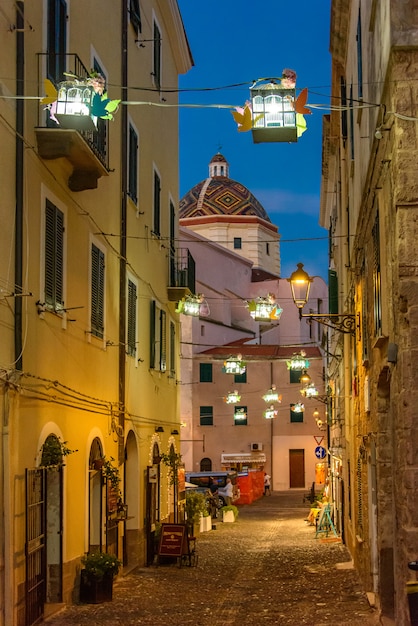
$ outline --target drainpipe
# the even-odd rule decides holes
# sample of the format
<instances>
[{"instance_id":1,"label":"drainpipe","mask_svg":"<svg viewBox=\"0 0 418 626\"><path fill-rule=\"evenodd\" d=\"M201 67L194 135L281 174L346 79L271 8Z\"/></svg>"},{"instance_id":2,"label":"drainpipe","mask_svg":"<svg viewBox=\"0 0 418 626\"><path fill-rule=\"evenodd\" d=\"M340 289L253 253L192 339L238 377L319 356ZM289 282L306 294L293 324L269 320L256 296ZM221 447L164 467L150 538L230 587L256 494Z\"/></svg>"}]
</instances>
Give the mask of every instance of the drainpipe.
<instances>
[{"instance_id":1,"label":"drainpipe","mask_svg":"<svg viewBox=\"0 0 418 626\"><path fill-rule=\"evenodd\" d=\"M22 299L20 295L22 291L23 260L22 255L23 229L23 174L24 144L23 140L24 128L24 100L18 96L24 96L24 4L23 0L17 0L16 5L16 92L17 96L16 105L16 144L15 167L15 192L16 196L15 219L15 292L18 296L14 298L14 314L15 318L14 329L15 365L16 370L22 370Z\"/></svg>"},{"instance_id":2,"label":"drainpipe","mask_svg":"<svg viewBox=\"0 0 418 626\"><path fill-rule=\"evenodd\" d=\"M124 432L125 413L125 397L126 375L125 369L126 353L125 345L126 341L126 267L127 201L126 195L127 187L127 173L128 169L127 156L127 106L121 106L121 196L120 219L120 278L119 301L119 404L120 408L119 419L119 425ZM122 86L121 95L122 101L127 101L127 86L128 78L127 47L128 13L127 0L122 0L122 25L121 40L122 44L121 65L121 82ZM124 462L124 436L119 438L118 456L120 465Z\"/></svg>"}]
</instances>

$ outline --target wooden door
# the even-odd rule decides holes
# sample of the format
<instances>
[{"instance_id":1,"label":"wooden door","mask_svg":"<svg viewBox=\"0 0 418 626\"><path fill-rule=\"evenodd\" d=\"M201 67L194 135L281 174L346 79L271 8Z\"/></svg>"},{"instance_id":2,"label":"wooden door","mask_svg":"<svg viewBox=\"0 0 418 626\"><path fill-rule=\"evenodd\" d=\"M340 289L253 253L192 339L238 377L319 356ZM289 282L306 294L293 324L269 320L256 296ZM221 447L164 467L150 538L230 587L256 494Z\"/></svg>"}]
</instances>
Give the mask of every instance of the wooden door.
<instances>
[{"instance_id":1,"label":"wooden door","mask_svg":"<svg viewBox=\"0 0 418 626\"><path fill-rule=\"evenodd\" d=\"M290 449L289 452L289 476L290 488L305 488L305 472L304 453L304 449Z\"/></svg>"}]
</instances>

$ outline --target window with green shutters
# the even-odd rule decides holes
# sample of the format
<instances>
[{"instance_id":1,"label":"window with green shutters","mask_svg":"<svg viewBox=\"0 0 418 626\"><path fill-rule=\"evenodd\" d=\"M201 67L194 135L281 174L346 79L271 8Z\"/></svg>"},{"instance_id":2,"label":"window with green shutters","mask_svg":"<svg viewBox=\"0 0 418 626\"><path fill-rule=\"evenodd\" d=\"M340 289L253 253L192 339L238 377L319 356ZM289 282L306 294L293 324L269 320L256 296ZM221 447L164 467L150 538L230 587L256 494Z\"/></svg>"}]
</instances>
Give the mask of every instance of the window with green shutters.
<instances>
[{"instance_id":1,"label":"window with green shutters","mask_svg":"<svg viewBox=\"0 0 418 626\"><path fill-rule=\"evenodd\" d=\"M300 370L290 369L289 372L290 378L289 382L293 384L296 383L300 383L300 378L302 374L302 370Z\"/></svg>"},{"instance_id":2,"label":"window with green shutters","mask_svg":"<svg viewBox=\"0 0 418 626\"><path fill-rule=\"evenodd\" d=\"M200 363L200 382L212 382L213 380L213 370L212 363Z\"/></svg>"},{"instance_id":3,"label":"window with green shutters","mask_svg":"<svg viewBox=\"0 0 418 626\"><path fill-rule=\"evenodd\" d=\"M154 201L153 206L154 210L153 217L153 233L158 236L162 233L160 231L161 209L161 183L160 178L156 171L154 171Z\"/></svg>"},{"instance_id":4,"label":"window with green shutters","mask_svg":"<svg viewBox=\"0 0 418 626\"><path fill-rule=\"evenodd\" d=\"M138 136L135 130L131 124L129 124L128 149L128 194L133 202L137 205L138 197Z\"/></svg>"},{"instance_id":5,"label":"window with green shutters","mask_svg":"<svg viewBox=\"0 0 418 626\"><path fill-rule=\"evenodd\" d=\"M169 341L170 341L169 345L170 353L170 373L172 377L175 377L176 365L176 360L175 343L176 337L175 330L175 326L174 322L170 321L170 337Z\"/></svg>"},{"instance_id":6,"label":"window with green shutters","mask_svg":"<svg viewBox=\"0 0 418 626\"><path fill-rule=\"evenodd\" d=\"M160 29L154 21L153 38L153 75L155 87L159 90L161 87L161 36Z\"/></svg>"},{"instance_id":7,"label":"window with green shutters","mask_svg":"<svg viewBox=\"0 0 418 626\"><path fill-rule=\"evenodd\" d=\"M45 265L44 269L45 289L45 302L47 306L55 311L63 310L64 304L63 296L64 246L64 214L50 201L46 199L45 214Z\"/></svg>"},{"instance_id":8,"label":"window with green shutters","mask_svg":"<svg viewBox=\"0 0 418 626\"><path fill-rule=\"evenodd\" d=\"M105 261L103 251L93 244L92 243L91 254L91 333L95 336L103 339L104 333L104 291Z\"/></svg>"},{"instance_id":9,"label":"window with green shutters","mask_svg":"<svg viewBox=\"0 0 418 626\"><path fill-rule=\"evenodd\" d=\"M234 383L246 383L247 381L247 373L246 371L242 374L235 374L234 377Z\"/></svg>"},{"instance_id":10,"label":"window with green shutters","mask_svg":"<svg viewBox=\"0 0 418 626\"><path fill-rule=\"evenodd\" d=\"M165 372L167 367L167 348L166 343L167 339L166 330L166 312L161 309L154 300L151 301L150 316L150 368Z\"/></svg>"},{"instance_id":11,"label":"window with green shutters","mask_svg":"<svg viewBox=\"0 0 418 626\"><path fill-rule=\"evenodd\" d=\"M136 356L136 341L137 319L137 287L135 283L128 279L128 291L127 314L127 354L130 356Z\"/></svg>"}]
</instances>

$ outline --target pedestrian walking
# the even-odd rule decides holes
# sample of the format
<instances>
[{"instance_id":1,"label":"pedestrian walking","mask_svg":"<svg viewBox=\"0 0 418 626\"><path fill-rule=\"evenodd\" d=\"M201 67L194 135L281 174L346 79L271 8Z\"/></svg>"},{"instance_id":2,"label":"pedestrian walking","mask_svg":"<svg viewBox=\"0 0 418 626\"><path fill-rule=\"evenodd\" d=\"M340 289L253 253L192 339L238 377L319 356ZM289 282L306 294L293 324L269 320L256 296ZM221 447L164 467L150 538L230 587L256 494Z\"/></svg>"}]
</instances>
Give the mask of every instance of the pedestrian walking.
<instances>
[{"instance_id":1,"label":"pedestrian walking","mask_svg":"<svg viewBox=\"0 0 418 626\"><path fill-rule=\"evenodd\" d=\"M267 495L271 496L271 477L265 471L264 476L264 495L267 496Z\"/></svg>"}]
</instances>

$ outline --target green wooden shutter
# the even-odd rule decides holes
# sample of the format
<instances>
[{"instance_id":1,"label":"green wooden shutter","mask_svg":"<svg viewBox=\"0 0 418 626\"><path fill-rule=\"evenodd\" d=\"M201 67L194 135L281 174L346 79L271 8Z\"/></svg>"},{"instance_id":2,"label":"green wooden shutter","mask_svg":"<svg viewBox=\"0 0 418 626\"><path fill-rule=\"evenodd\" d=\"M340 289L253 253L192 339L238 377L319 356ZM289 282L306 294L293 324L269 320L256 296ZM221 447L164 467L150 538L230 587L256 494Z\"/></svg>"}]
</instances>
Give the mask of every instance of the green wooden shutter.
<instances>
[{"instance_id":1,"label":"green wooden shutter","mask_svg":"<svg viewBox=\"0 0 418 626\"><path fill-rule=\"evenodd\" d=\"M156 327L155 323L156 309L156 303L153 299L150 304L150 368L155 369L155 346L156 340L155 333Z\"/></svg>"},{"instance_id":2,"label":"green wooden shutter","mask_svg":"<svg viewBox=\"0 0 418 626\"><path fill-rule=\"evenodd\" d=\"M166 328L166 312L162 310L160 312L160 371L165 372L167 368L167 344L166 339L167 341Z\"/></svg>"},{"instance_id":3,"label":"green wooden shutter","mask_svg":"<svg viewBox=\"0 0 418 626\"><path fill-rule=\"evenodd\" d=\"M136 328L137 306L137 287L132 281L128 280L128 300L127 323L128 328L127 331L127 353L131 356L135 356L136 352Z\"/></svg>"},{"instance_id":4,"label":"green wooden shutter","mask_svg":"<svg viewBox=\"0 0 418 626\"><path fill-rule=\"evenodd\" d=\"M64 305L63 298L63 275L64 235L64 214L47 199L45 210L45 302L56 310L62 309Z\"/></svg>"},{"instance_id":5,"label":"green wooden shutter","mask_svg":"<svg viewBox=\"0 0 418 626\"><path fill-rule=\"evenodd\" d=\"M338 314L338 282L337 271L329 269L328 272L328 285L329 307L329 314Z\"/></svg>"},{"instance_id":6,"label":"green wooden shutter","mask_svg":"<svg viewBox=\"0 0 418 626\"><path fill-rule=\"evenodd\" d=\"M91 252L91 262L92 266L91 275L91 332L96 336L102 338L104 334L104 273L105 269L104 254L98 247L93 244Z\"/></svg>"}]
</instances>

